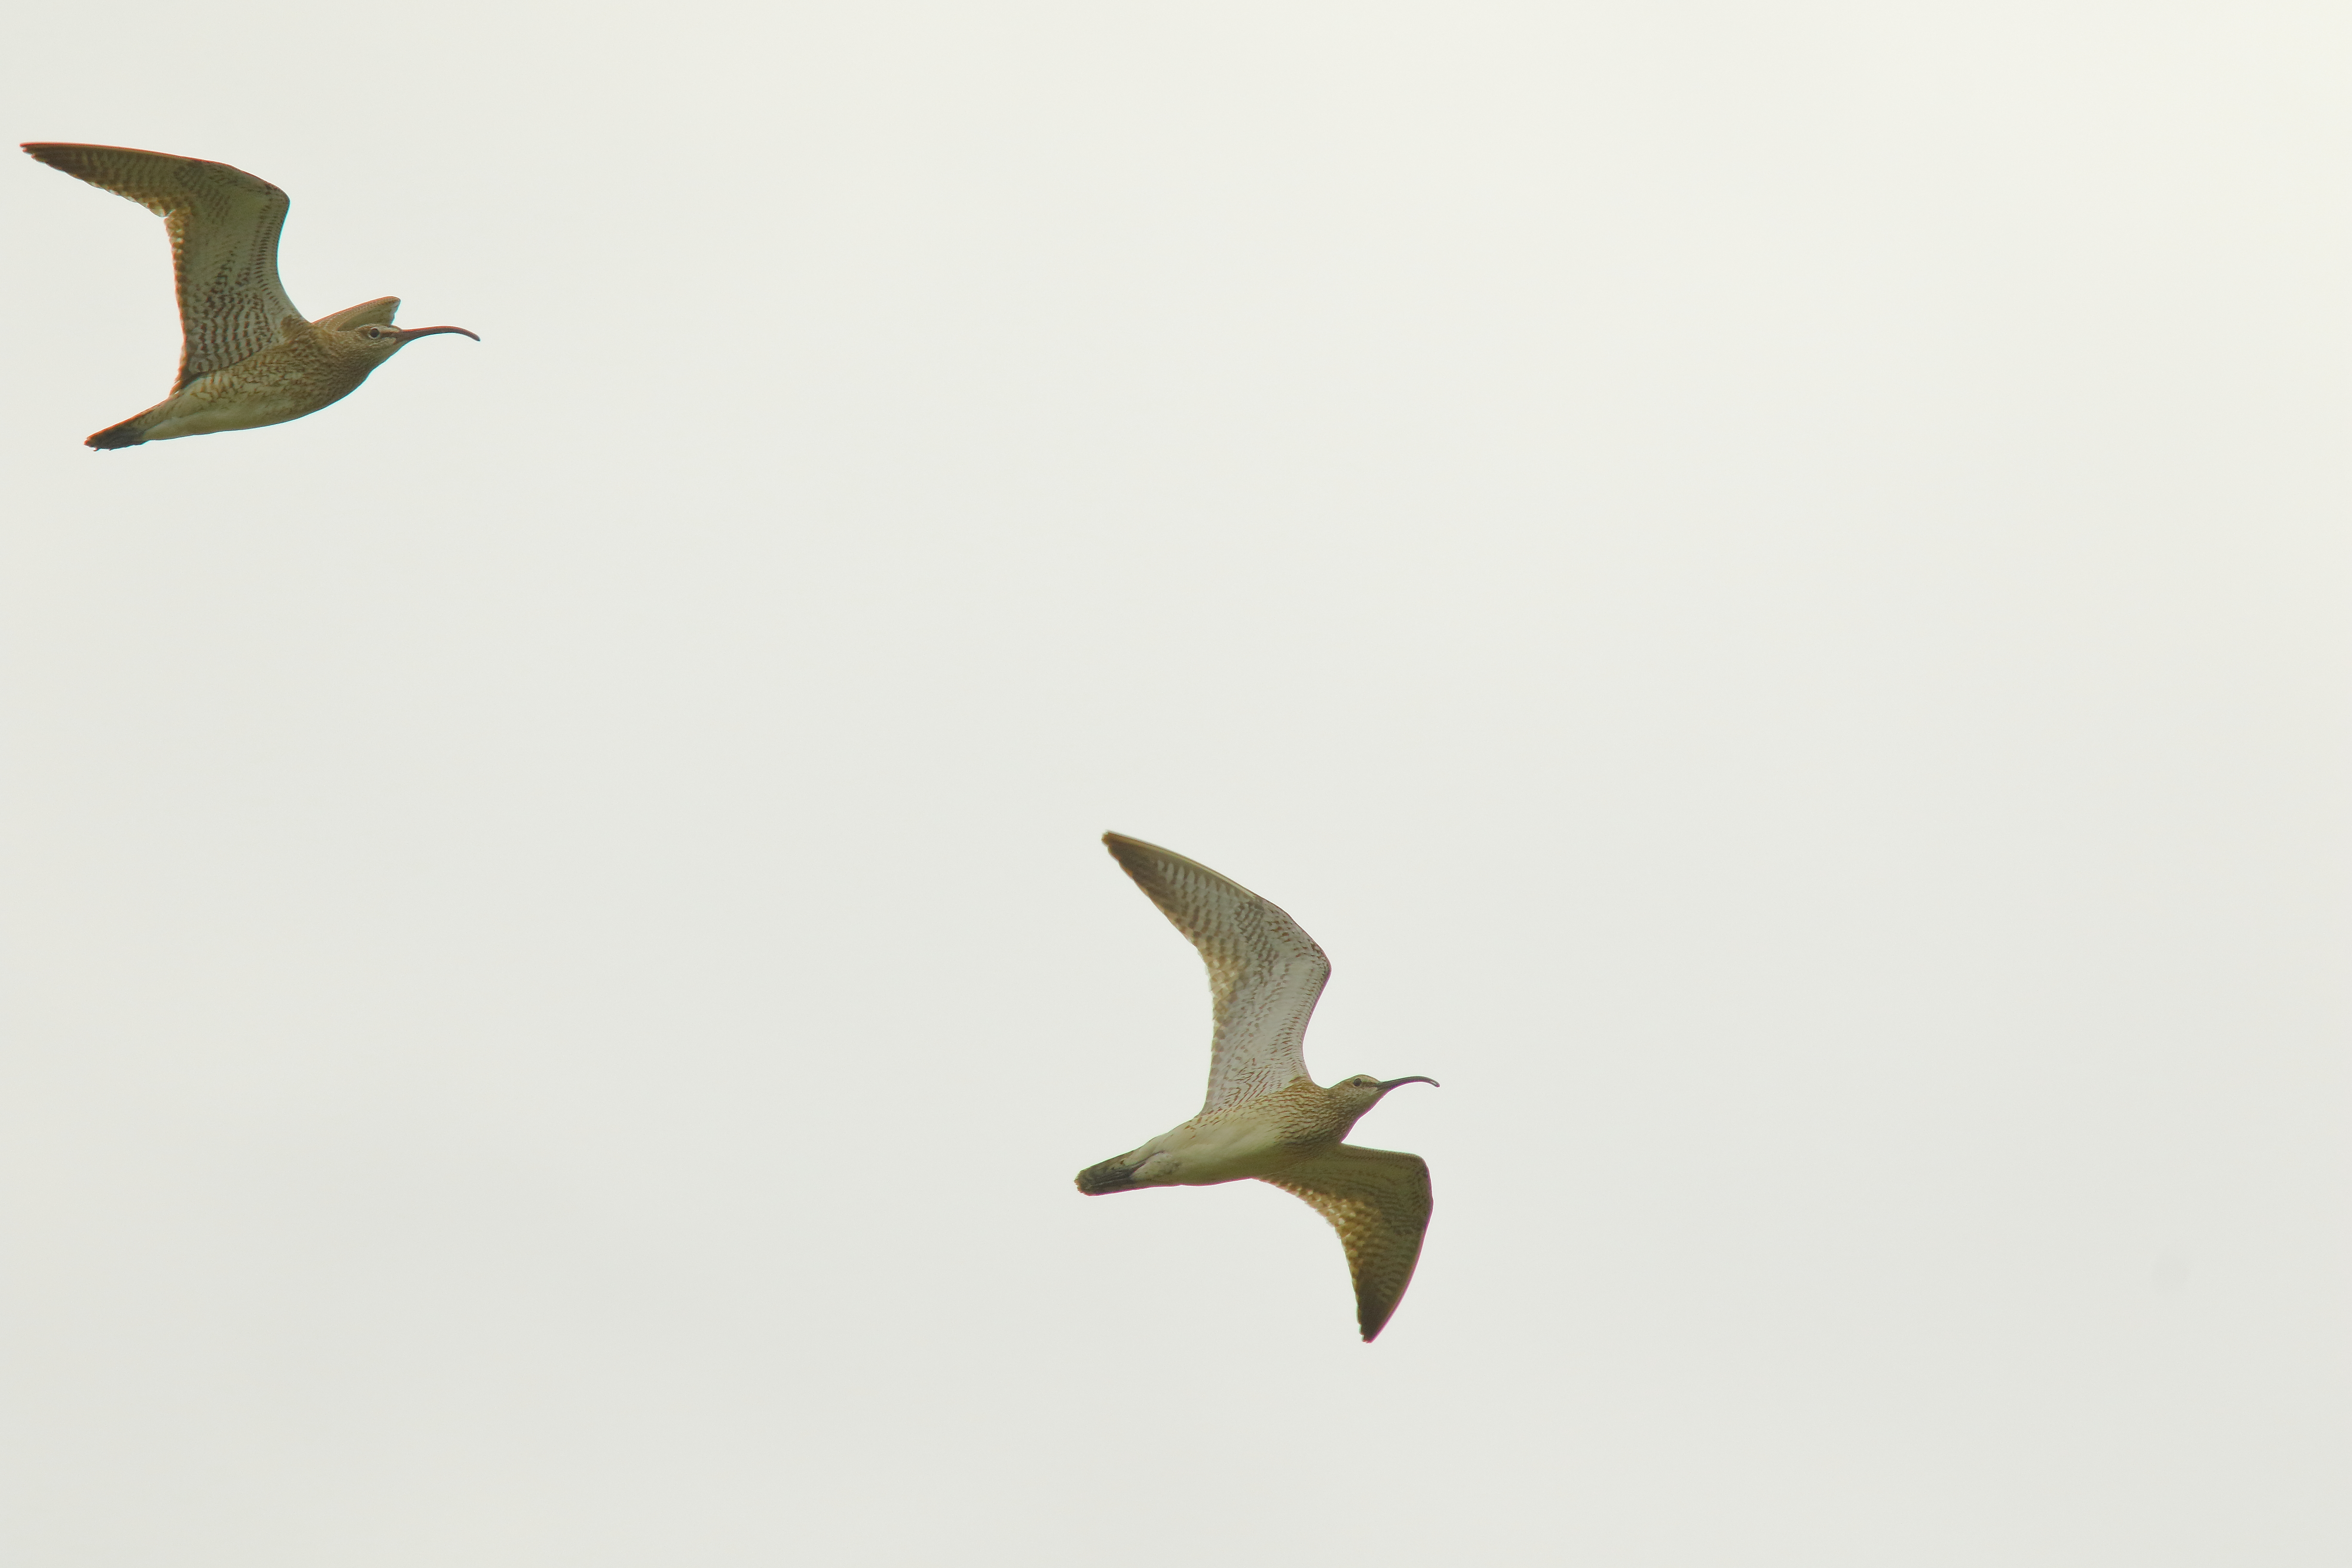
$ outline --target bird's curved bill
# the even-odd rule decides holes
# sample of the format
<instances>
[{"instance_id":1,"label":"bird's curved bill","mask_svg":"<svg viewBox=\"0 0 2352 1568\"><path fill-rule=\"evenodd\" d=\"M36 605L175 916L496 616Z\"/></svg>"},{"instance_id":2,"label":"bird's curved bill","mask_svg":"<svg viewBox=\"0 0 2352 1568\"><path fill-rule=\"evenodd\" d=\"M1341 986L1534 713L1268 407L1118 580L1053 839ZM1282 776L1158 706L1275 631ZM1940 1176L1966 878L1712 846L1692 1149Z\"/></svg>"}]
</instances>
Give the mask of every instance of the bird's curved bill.
<instances>
[{"instance_id":1,"label":"bird's curved bill","mask_svg":"<svg viewBox=\"0 0 2352 1568\"><path fill-rule=\"evenodd\" d=\"M1433 1087L1441 1087L1435 1079L1423 1076L1414 1075L1380 1082L1378 1086L1384 1091L1388 1090L1403 1084L1417 1082L1427 1083Z\"/></svg>"},{"instance_id":2,"label":"bird's curved bill","mask_svg":"<svg viewBox=\"0 0 2352 1568\"><path fill-rule=\"evenodd\" d=\"M453 333L466 336L479 342L478 336L468 330L459 327L446 325L415 329L390 328L404 342L425 336L444 333Z\"/></svg>"}]
</instances>

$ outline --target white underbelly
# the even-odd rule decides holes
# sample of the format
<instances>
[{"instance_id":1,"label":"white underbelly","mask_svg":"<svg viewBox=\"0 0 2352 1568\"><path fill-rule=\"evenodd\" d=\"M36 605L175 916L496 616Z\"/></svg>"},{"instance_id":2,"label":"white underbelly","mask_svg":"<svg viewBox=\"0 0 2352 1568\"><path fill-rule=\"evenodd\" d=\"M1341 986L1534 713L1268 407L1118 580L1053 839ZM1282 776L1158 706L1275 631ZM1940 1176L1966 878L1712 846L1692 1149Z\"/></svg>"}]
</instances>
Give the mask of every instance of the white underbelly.
<instances>
[{"instance_id":1,"label":"white underbelly","mask_svg":"<svg viewBox=\"0 0 2352 1568\"><path fill-rule=\"evenodd\" d=\"M1155 1141L1155 1152L1138 1171L1138 1178L1145 1182L1175 1184L1213 1184L1271 1173L1297 1162L1305 1152L1283 1140L1280 1130L1270 1120L1237 1119L1198 1127L1181 1127Z\"/></svg>"}]
</instances>

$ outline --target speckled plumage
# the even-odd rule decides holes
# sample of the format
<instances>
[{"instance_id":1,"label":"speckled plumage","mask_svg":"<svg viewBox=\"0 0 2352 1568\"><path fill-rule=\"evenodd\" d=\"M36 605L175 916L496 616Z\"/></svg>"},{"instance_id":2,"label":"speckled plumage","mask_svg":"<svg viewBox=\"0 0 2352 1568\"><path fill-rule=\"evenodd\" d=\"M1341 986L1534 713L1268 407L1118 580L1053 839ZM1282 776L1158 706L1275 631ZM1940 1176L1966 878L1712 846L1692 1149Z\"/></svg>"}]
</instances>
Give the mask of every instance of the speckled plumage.
<instances>
[{"instance_id":1,"label":"speckled plumage","mask_svg":"<svg viewBox=\"0 0 2352 1568\"><path fill-rule=\"evenodd\" d=\"M304 319L287 297L278 277L277 246L289 201L277 187L226 164L128 148L46 142L23 144L36 160L144 205L164 218L172 250L184 341L180 368L169 398L86 439L99 449L284 422L316 411L351 394L373 369L415 338L441 333L474 334L459 327L402 329L391 324L400 300L386 296L312 321Z\"/></svg>"},{"instance_id":2,"label":"speckled plumage","mask_svg":"<svg viewBox=\"0 0 2352 1568\"><path fill-rule=\"evenodd\" d=\"M1432 1079L1351 1078L1324 1089L1304 1068L1303 1034L1330 970L1319 947L1279 908L1195 861L1139 840L1107 833L1104 842L1118 863L1201 952L1211 980L1215 1022L1208 1096L1199 1115L1133 1151L1087 1168L1076 1178L1080 1191L1093 1196L1157 1185L1203 1185L1255 1177L1298 1195L1331 1224L1340 1237L1357 1292L1360 1336L1370 1342L1383 1328L1412 1277L1433 1205L1426 1165L1418 1156L1342 1143L1355 1121L1398 1084Z\"/></svg>"}]
</instances>

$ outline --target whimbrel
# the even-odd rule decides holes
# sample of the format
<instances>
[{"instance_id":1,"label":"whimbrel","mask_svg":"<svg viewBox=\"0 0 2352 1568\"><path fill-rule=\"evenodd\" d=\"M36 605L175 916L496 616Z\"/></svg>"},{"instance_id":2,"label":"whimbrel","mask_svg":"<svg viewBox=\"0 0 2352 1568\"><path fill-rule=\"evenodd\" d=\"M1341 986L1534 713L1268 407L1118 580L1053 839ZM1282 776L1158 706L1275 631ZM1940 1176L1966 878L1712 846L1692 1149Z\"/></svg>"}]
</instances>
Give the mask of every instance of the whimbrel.
<instances>
[{"instance_id":1,"label":"whimbrel","mask_svg":"<svg viewBox=\"0 0 2352 1568\"><path fill-rule=\"evenodd\" d=\"M91 448L111 449L182 437L261 426L299 418L341 399L409 341L439 333L477 334L452 325L404 330L392 324L399 299L380 298L308 322L289 301L278 277L277 247L289 200L280 189L226 164L133 149L88 144L35 142L23 149L46 164L139 203L164 218L173 249L184 350L171 396L136 416L86 438Z\"/></svg>"},{"instance_id":2,"label":"whimbrel","mask_svg":"<svg viewBox=\"0 0 2352 1568\"><path fill-rule=\"evenodd\" d=\"M1088 1168L1076 1177L1081 1193L1096 1195L1161 1185L1206 1185L1255 1177L1305 1200L1337 1229L1352 1274L1362 1340L1373 1341L1393 1312L1413 1273L1433 1205L1427 1166L1417 1155L1349 1145L1340 1141L1360 1117L1399 1084L1436 1081L1418 1076L1380 1080L1362 1074L1322 1089L1307 1074L1302 1053L1303 1034L1330 970L1323 952L1281 909L1213 870L1170 850L1111 832L1103 840L1121 867L1200 952L1209 970L1215 1025L1208 1092L1201 1114L1132 1151Z\"/></svg>"}]
</instances>

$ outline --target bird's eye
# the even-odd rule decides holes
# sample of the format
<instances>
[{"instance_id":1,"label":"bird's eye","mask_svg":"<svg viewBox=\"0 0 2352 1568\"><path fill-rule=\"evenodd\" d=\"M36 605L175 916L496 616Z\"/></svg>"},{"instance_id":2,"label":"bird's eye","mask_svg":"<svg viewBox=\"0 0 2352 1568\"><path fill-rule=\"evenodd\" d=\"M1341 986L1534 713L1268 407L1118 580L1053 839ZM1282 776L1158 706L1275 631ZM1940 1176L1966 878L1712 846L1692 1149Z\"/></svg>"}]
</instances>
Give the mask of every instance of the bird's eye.
<instances>
[{"instance_id":1,"label":"bird's eye","mask_svg":"<svg viewBox=\"0 0 2352 1568\"><path fill-rule=\"evenodd\" d=\"M372 339L380 339L383 335L382 329L371 326L366 331L366 335Z\"/></svg>"}]
</instances>

